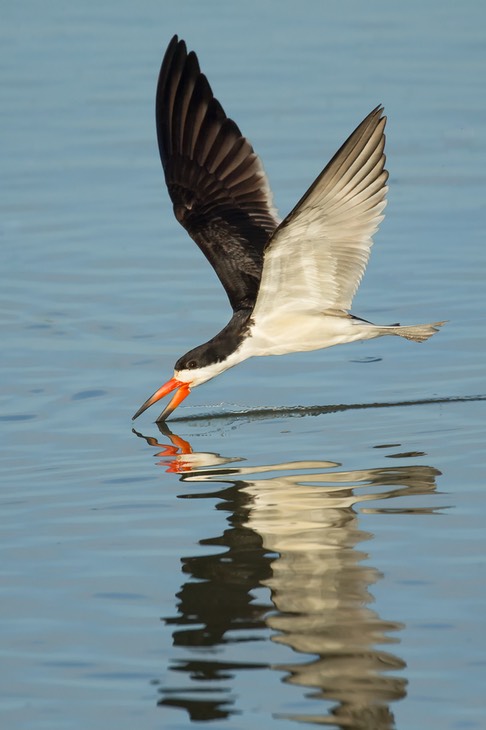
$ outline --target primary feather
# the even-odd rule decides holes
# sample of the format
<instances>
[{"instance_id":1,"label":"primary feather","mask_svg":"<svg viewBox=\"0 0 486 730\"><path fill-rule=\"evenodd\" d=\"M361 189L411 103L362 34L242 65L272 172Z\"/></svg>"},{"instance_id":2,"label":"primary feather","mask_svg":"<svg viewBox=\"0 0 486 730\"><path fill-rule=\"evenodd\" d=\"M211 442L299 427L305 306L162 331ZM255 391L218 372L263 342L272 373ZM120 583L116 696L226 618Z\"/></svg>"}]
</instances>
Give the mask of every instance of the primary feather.
<instances>
[{"instance_id":1,"label":"primary feather","mask_svg":"<svg viewBox=\"0 0 486 730\"><path fill-rule=\"evenodd\" d=\"M350 136L292 211L279 226L267 244L260 288L254 311L255 318L277 305L281 309L287 306L295 310L322 312L329 310L348 311L363 275L369 258L373 235L383 217L388 174L384 168L385 162L384 148L385 140L384 129L386 120L381 105L371 112Z\"/></svg>"},{"instance_id":2,"label":"primary feather","mask_svg":"<svg viewBox=\"0 0 486 730\"><path fill-rule=\"evenodd\" d=\"M277 225L277 219L268 182L261 163L248 140L243 136L235 122L227 117L219 102L215 98L194 52L187 52L186 44L175 35L169 44L161 67L156 94L156 121L158 144L168 190L173 203L175 216L202 250L216 272L227 294L234 311L253 307L257 295L262 269L264 247Z\"/></svg>"}]
</instances>

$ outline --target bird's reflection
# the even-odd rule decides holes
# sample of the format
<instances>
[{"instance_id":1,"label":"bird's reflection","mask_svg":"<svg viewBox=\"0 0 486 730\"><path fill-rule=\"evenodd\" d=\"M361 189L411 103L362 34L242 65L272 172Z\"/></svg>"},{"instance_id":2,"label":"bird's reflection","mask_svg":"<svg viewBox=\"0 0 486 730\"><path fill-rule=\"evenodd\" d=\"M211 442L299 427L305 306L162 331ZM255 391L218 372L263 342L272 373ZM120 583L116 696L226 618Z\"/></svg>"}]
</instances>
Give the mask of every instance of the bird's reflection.
<instances>
[{"instance_id":1,"label":"bird's reflection","mask_svg":"<svg viewBox=\"0 0 486 730\"><path fill-rule=\"evenodd\" d=\"M184 498L218 497L217 508L228 512L228 527L221 536L200 538L199 544L217 548L216 552L181 559L186 579L178 595L177 614L163 620L173 628L173 646L192 650L192 658L174 660L170 669L185 680L161 688L161 705L185 708L193 720L214 720L240 713L232 682L242 670L272 669L283 673L284 682L309 688L306 712L279 713L287 719L342 728L383 730L395 727L390 704L406 695L405 664L396 651L401 623L384 619L369 605L374 601L369 589L380 577L379 571L363 562L368 556L359 546L374 536L361 529L355 505L372 502L365 511L388 512L381 500L423 495L436 491L435 479L439 472L430 466L407 466L345 471L335 461L298 461L255 467L234 465L241 458L228 458L212 453L194 452L187 441L171 433L165 424L160 425L164 439L143 437L157 450L158 463L168 471L180 474L181 481L213 484L212 492L184 494ZM264 642L269 639L296 652L291 661L276 664L264 659L274 651L254 651L258 661L224 659L227 648L238 642ZM403 512L432 512L432 508L406 507Z\"/></svg>"}]
</instances>

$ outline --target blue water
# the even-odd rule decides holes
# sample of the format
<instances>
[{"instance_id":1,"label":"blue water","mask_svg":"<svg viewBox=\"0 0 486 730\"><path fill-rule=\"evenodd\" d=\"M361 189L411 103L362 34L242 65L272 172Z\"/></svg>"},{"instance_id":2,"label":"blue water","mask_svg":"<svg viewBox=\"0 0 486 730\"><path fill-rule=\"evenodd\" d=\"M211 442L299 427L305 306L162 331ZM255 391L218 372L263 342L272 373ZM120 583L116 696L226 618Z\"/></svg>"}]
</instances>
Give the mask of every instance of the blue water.
<instances>
[{"instance_id":1,"label":"blue water","mask_svg":"<svg viewBox=\"0 0 486 730\"><path fill-rule=\"evenodd\" d=\"M485 319L486 11L480 2L390 2L222 3L26 2L3 7L0 41L1 148L0 211L1 442L0 723L10 730L145 729L290 727L479 729L486 727L485 451L486 444ZM230 316L224 292L201 254L173 218L158 159L153 118L155 84L164 47L176 31L196 50L216 94L262 156L282 216L290 209L356 124L380 101L386 107L389 204L353 312L378 322L450 320L442 331L424 346L389 338L319 352L249 361L193 392L161 433L150 410L132 426L130 415L170 375L177 356L216 333Z\"/></svg>"}]
</instances>

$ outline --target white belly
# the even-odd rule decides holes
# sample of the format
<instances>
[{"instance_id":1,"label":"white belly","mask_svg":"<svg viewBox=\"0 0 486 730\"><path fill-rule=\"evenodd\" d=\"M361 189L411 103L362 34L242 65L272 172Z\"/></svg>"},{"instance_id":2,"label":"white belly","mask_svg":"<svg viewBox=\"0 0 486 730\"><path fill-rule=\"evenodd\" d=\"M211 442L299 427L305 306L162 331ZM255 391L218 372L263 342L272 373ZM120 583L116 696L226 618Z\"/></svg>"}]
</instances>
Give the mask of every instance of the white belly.
<instances>
[{"instance_id":1,"label":"white belly","mask_svg":"<svg viewBox=\"0 0 486 730\"><path fill-rule=\"evenodd\" d=\"M368 339L379 336L378 328L373 325L351 318L343 313L306 313L289 311L271 314L262 319L257 320L251 328L249 337L244 346L251 348L251 356L266 355L278 355L294 352L321 349L358 340Z\"/></svg>"}]
</instances>

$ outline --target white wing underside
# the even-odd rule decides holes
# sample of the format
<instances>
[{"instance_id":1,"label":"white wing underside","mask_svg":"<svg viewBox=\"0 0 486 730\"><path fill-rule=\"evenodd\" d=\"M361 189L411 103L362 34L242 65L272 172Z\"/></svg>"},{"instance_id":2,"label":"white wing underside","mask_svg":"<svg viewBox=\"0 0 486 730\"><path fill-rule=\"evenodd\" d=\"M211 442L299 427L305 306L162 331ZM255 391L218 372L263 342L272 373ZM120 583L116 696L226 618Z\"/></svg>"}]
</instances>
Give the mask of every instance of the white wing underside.
<instances>
[{"instance_id":1,"label":"white wing underside","mask_svg":"<svg viewBox=\"0 0 486 730\"><path fill-rule=\"evenodd\" d=\"M385 139L384 130L386 118L382 116L382 108L378 107L358 126L293 210L276 230L266 248L261 282L252 317L257 325L271 324L272 312L285 313L319 313L329 310L348 311L368 263L373 234L383 218L382 212L386 205L387 177L384 151Z\"/></svg>"}]
</instances>

